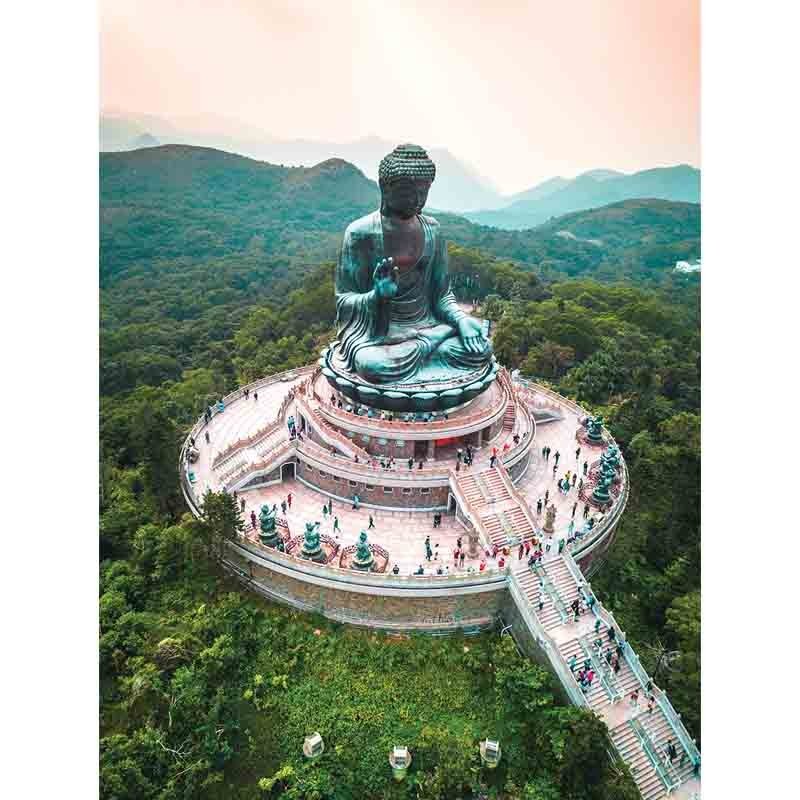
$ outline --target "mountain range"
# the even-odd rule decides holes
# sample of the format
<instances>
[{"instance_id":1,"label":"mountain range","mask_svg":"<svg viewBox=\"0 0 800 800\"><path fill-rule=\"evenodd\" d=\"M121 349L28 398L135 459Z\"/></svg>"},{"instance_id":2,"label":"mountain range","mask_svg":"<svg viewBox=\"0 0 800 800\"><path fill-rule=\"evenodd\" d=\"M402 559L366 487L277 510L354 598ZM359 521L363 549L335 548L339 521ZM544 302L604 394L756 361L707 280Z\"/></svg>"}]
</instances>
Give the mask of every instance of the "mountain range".
<instances>
[{"instance_id":1,"label":"mountain range","mask_svg":"<svg viewBox=\"0 0 800 800\"><path fill-rule=\"evenodd\" d=\"M655 198L687 202L700 202L700 171L687 165L644 170L630 175L607 169L594 169L571 179L556 176L516 195L504 196L474 168L444 148L431 148L429 152L437 167L437 176L429 195L429 208L463 214L476 223L504 229L522 229L536 226L555 216L633 198ZM373 135L349 142L333 142L304 139L286 140L273 137L256 128L216 115L208 114L168 119L151 114L109 113L100 117L100 150L104 152L130 150L162 144L186 144L223 150L275 165L311 167L335 157L354 165L368 178L376 180L379 160L397 144Z\"/></svg>"},{"instance_id":2,"label":"mountain range","mask_svg":"<svg viewBox=\"0 0 800 800\"><path fill-rule=\"evenodd\" d=\"M611 170L594 170L582 174L573 179L554 178L512 197L507 205L499 209L488 209L477 212L464 212L467 218L480 224L507 229L523 229L537 226L555 217L576 211L599 207L624 200L647 198L696 203L700 203L700 170L685 164L671 167L647 169L629 175Z\"/></svg>"},{"instance_id":3,"label":"mountain range","mask_svg":"<svg viewBox=\"0 0 800 800\"><path fill-rule=\"evenodd\" d=\"M284 167L209 148L180 145L168 145L100 155L101 285L109 286L132 269L148 273L191 263L197 269L219 269L218 258L228 263L246 262L273 272L307 271L319 262L335 260L346 224L379 206L379 188L356 167L341 159L329 159L312 167ZM445 236L456 246L478 249L495 258L513 260L542 275L584 274L612 278L630 274L648 280L671 270L677 260L700 257L700 205L651 199L624 201L600 208L572 213L535 229L503 230L474 223L462 216L436 212Z\"/></svg>"}]
</instances>

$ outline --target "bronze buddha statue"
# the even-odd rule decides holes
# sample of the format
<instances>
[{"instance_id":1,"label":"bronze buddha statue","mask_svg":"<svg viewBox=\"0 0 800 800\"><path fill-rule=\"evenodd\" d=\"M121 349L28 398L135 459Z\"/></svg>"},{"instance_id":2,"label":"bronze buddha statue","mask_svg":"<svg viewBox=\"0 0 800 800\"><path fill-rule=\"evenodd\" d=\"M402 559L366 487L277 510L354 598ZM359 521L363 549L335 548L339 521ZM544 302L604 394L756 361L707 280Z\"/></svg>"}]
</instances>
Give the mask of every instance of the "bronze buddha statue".
<instances>
[{"instance_id":1,"label":"bronze buddha statue","mask_svg":"<svg viewBox=\"0 0 800 800\"><path fill-rule=\"evenodd\" d=\"M436 168L423 149L413 144L401 145L382 160L379 169L381 208L350 224L346 230L336 273L337 339L323 354L322 365L327 378L348 396L368 404L399 410L447 408L471 398L488 386L497 370L489 341L484 337L481 323L460 309L450 288L446 244L436 220L422 213Z\"/></svg>"}]
</instances>

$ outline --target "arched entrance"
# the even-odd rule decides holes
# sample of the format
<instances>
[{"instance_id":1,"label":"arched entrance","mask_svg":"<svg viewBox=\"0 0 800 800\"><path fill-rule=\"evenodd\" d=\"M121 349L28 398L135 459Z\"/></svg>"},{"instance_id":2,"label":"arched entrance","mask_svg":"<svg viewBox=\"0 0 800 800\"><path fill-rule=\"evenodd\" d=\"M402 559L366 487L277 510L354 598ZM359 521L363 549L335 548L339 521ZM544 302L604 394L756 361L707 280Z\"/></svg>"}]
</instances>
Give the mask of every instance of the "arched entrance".
<instances>
[{"instance_id":1,"label":"arched entrance","mask_svg":"<svg viewBox=\"0 0 800 800\"><path fill-rule=\"evenodd\" d=\"M281 480L284 481L288 479L288 478L295 479L296 475L296 468L294 462L287 462L281 466Z\"/></svg>"}]
</instances>

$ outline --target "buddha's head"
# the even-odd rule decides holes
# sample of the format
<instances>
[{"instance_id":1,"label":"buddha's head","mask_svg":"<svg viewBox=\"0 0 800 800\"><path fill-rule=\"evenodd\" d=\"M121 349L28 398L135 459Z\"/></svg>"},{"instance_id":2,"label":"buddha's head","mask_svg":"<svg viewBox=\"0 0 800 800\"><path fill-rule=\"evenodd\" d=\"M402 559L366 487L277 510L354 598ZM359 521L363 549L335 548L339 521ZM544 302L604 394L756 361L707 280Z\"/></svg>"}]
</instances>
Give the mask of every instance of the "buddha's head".
<instances>
[{"instance_id":1,"label":"buddha's head","mask_svg":"<svg viewBox=\"0 0 800 800\"><path fill-rule=\"evenodd\" d=\"M379 167L379 185L381 192L381 213L385 215L398 216L404 219L409 219L420 213L427 200L428 193L436 172L435 166L423 148L413 144L401 144L381 160Z\"/></svg>"}]
</instances>

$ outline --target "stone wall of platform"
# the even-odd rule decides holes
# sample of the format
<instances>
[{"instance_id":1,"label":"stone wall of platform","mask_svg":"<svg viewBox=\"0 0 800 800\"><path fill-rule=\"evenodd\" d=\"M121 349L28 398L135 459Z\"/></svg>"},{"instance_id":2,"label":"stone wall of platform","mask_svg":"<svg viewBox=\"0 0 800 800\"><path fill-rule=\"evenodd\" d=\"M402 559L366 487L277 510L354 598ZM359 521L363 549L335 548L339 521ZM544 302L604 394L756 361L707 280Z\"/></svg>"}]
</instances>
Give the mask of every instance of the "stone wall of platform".
<instances>
[{"instance_id":1,"label":"stone wall of platform","mask_svg":"<svg viewBox=\"0 0 800 800\"><path fill-rule=\"evenodd\" d=\"M348 499L357 493L362 505L392 508L417 509L446 508L449 491L448 486L436 487L424 487L416 486L407 488L395 487L385 487L378 484L370 484L350 480L310 466L301 461L298 468L297 477L306 483L338 498Z\"/></svg>"},{"instance_id":2,"label":"stone wall of platform","mask_svg":"<svg viewBox=\"0 0 800 800\"><path fill-rule=\"evenodd\" d=\"M453 591L442 591L439 596L426 596L412 590L401 596L376 595L319 586L308 580L295 578L252 562L238 552L232 552L228 559L250 577L249 587L267 597L305 611L318 613L336 621L386 630L403 631L454 632L460 629L481 629L494 626L500 618L501 610L509 597L505 583L490 584L486 590L468 594L459 594Z\"/></svg>"}]
</instances>

